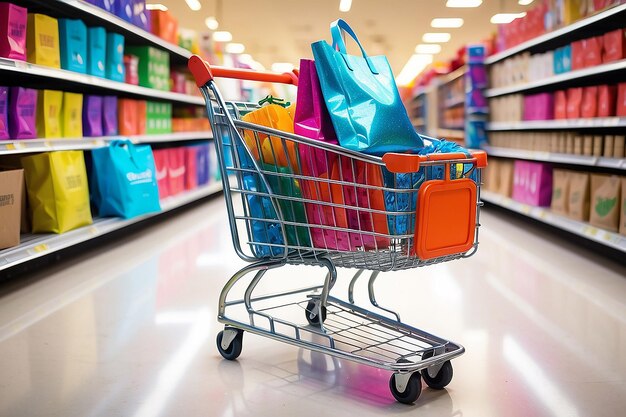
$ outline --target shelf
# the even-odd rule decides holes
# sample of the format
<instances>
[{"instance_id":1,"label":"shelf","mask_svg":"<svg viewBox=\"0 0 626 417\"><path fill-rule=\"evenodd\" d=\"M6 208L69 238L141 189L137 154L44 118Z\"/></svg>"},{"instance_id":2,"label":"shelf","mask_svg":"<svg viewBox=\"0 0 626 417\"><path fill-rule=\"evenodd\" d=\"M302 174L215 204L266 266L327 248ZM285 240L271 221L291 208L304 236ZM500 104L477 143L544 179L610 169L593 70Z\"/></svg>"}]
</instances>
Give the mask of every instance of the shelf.
<instances>
[{"instance_id":1,"label":"shelf","mask_svg":"<svg viewBox=\"0 0 626 417\"><path fill-rule=\"evenodd\" d=\"M501 195L486 191L481 191L481 199L485 201L508 209L535 219L552 226L561 229L615 249L626 253L626 236L611 232L592 226L587 223L578 221L552 213L549 209L545 208L531 206L517 202L510 198Z\"/></svg>"},{"instance_id":2,"label":"shelf","mask_svg":"<svg viewBox=\"0 0 626 417\"><path fill-rule=\"evenodd\" d=\"M31 76L40 77L61 82L66 85L74 85L94 87L103 90L114 91L147 98L166 100L181 103L197 105L205 105L205 101L202 97L148 88L124 83L93 76L60 69L51 68L28 63L23 61L18 61L10 59L0 58L0 72L8 72ZM62 89L63 85L55 85L55 88Z\"/></svg>"},{"instance_id":3,"label":"shelf","mask_svg":"<svg viewBox=\"0 0 626 417\"><path fill-rule=\"evenodd\" d=\"M489 156L510 158L568 164L595 167L600 167L623 170L626 170L626 159L622 158L610 158L590 156L555 153L506 148L492 147L485 147L485 150Z\"/></svg>"},{"instance_id":4,"label":"shelf","mask_svg":"<svg viewBox=\"0 0 626 417\"><path fill-rule=\"evenodd\" d=\"M449 138L463 138L465 135L464 129L451 129L439 128L437 131L437 136L448 139Z\"/></svg>"},{"instance_id":5,"label":"shelf","mask_svg":"<svg viewBox=\"0 0 626 417\"><path fill-rule=\"evenodd\" d=\"M93 26L97 25L104 26L107 30L116 32L124 35L126 39L126 43L155 46L167 51L178 61L186 60L192 55L190 51L168 42L151 33L140 28L100 8L82 1L74 0L28 0L28 2L55 12L59 12L66 17L79 18L85 21L89 26Z\"/></svg>"},{"instance_id":6,"label":"shelf","mask_svg":"<svg viewBox=\"0 0 626 417\"><path fill-rule=\"evenodd\" d=\"M166 134L133 136L128 137L122 136L93 137L58 139L26 139L20 140L0 141L0 155L39 152L44 152L66 150L87 150L102 147L115 140L128 139L135 143L155 143L210 139L212 138L212 132L207 131L203 132L186 132Z\"/></svg>"},{"instance_id":7,"label":"shelf","mask_svg":"<svg viewBox=\"0 0 626 417\"><path fill-rule=\"evenodd\" d=\"M485 90L485 97L496 97L504 95L522 92L548 86L552 86L565 83L569 81L587 78L606 74L617 71L626 70L626 60L622 60L596 66L594 67L571 71L553 76L540 80L512 86Z\"/></svg>"},{"instance_id":8,"label":"shelf","mask_svg":"<svg viewBox=\"0 0 626 417\"><path fill-rule=\"evenodd\" d=\"M591 16L587 17L567 26L555 30L525 42L501 52L493 55L485 59L485 64L489 65L521 52L537 47L541 45L565 36L579 30L587 28L600 22L608 18L616 16L626 11L626 3L606 10Z\"/></svg>"},{"instance_id":9,"label":"shelf","mask_svg":"<svg viewBox=\"0 0 626 417\"><path fill-rule=\"evenodd\" d=\"M438 78L438 83L439 85L443 85L448 84L463 76L467 71L467 66L463 66L459 68L448 74L443 75Z\"/></svg>"},{"instance_id":10,"label":"shelf","mask_svg":"<svg viewBox=\"0 0 626 417\"><path fill-rule=\"evenodd\" d=\"M412 123L414 127L421 127L425 125L425 119L421 117L417 117L419 118L414 118L412 119Z\"/></svg>"},{"instance_id":11,"label":"shelf","mask_svg":"<svg viewBox=\"0 0 626 417\"><path fill-rule=\"evenodd\" d=\"M450 99L444 100L444 107L445 109L459 106L465 104L465 98L466 97L462 96L461 97L457 97Z\"/></svg>"},{"instance_id":12,"label":"shelf","mask_svg":"<svg viewBox=\"0 0 626 417\"><path fill-rule=\"evenodd\" d=\"M557 130L580 129L588 129L609 128L626 127L626 117L610 117L606 118L572 119L547 120L543 121L498 122L490 122L487 126L487 131L510 131L533 130Z\"/></svg>"},{"instance_id":13,"label":"shelf","mask_svg":"<svg viewBox=\"0 0 626 417\"><path fill-rule=\"evenodd\" d=\"M61 234L39 234L23 235L21 244L16 247L0 250L0 271L34 259L69 247L112 232L147 219L172 210L221 191L222 187L222 182L216 182L207 186L186 192L180 195L161 200L161 212L141 216L129 219L113 218L104 218L94 219L94 224Z\"/></svg>"}]
</instances>

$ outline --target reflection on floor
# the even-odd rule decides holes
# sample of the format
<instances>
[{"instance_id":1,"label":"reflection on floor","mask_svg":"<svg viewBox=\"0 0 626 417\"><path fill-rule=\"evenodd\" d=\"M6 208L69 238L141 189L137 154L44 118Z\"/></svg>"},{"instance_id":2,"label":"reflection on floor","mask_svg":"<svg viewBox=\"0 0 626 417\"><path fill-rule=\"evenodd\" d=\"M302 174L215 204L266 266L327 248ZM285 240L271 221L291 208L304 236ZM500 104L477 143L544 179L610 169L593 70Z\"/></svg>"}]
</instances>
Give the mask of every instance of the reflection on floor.
<instances>
[{"instance_id":1,"label":"reflection on floor","mask_svg":"<svg viewBox=\"0 0 626 417\"><path fill-rule=\"evenodd\" d=\"M447 390L435 391L425 387L415 407L395 403L387 387L390 373L317 354L246 333L242 355L237 362L223 361L216 351L214 337L221 327L215 320L217 299L223 283L244 263L234 255L222 200L215 199L152 227L23 279L29 285L3 284L0 294L0 416L122 416L145 417L168 416L270 416L369 415L418 413L422 416L619 416L626 407L626 270L541 230L497 212L484 211L480 250L473 258L420 269L382 275L377 282L378 300L395 308L407 323L464 344L468 352L453 362L455 376ZM324 272L318 268L286 268L268 273L259 291L264 292L319 282ZM340 271L338 294L345 292L349 271Z\"/></svg>"}]
</instances>

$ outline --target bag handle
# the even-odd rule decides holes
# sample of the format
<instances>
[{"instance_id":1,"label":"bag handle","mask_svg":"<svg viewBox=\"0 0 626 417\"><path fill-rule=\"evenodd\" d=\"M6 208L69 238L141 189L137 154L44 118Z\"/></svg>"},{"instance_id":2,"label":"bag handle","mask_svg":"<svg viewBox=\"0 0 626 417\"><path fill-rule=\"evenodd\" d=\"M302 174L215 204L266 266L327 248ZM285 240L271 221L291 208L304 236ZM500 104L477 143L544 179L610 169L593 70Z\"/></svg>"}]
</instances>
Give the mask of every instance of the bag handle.
<instances>
[{"instance_id":1,"label":"bag handle","mask_svg":"<svg viewBox=\"0 0 626 417\"><path fill-rule=\"evenodd\" d=\"M115 140L111 141L109 146L113 147L117 147L121 148L126 147L130 156L131 160L137 168L137 166L136 149L134 145L130 140L126 139L117 139L119 140Z\"/></svg>"},{"instance_id":2,"label":"bag handle","mask_svg":"<svg viewBox=\"0 0 626 417\"><path fill-rule=\"evenodd\" d=\"M342 32L345 32L352 37L359 47L362 53L363 58L365 59L371 72L376 75L379 74L368 55L366 53L354 31L352 29L344 19L338 19L331 23L330 28L332 39L332 45L333 49L337 49L341 52L347 67L351 70L353 70L345 55L347 54L346 46L344 41Z\"/></svg>"}]
</instances>

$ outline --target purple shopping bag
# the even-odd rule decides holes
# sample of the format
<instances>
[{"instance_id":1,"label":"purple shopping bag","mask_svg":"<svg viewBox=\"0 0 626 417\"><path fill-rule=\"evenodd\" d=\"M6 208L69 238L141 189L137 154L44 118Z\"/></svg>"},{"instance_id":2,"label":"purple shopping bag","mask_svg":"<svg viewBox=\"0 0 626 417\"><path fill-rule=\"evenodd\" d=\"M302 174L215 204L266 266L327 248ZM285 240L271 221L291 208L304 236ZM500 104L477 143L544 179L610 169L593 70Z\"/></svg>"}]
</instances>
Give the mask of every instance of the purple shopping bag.
<instances>
[{"instance_id":1,"label":"purple shopping bag","mask_svg":"<svg viewBox=\"0 0 626 417\"><path fill-rule=\"evenodd\" d=\"M36 112L38 95L37 90L18 87L11 87L9 96L8 122L10 135L12 139L25 139L36 138Z\"/></svg>"}]
</instances>

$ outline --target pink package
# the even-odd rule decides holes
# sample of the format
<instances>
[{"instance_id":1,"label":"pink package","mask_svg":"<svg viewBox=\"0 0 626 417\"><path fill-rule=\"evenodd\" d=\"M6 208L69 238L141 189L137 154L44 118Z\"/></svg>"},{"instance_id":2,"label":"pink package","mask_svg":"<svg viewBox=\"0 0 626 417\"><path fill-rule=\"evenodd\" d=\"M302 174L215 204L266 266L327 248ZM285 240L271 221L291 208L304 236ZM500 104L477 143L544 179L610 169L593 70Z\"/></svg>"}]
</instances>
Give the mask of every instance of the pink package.
<instances>
[{"instance_id":1,"label":"pink package","mask_svg":"<svg viewBox=\"0 0 626 417\"><path fill-rule=\"evenodd\" d=\"M185 190L185 174L186 170L185 163L185 147L177 147L173 148L167 149L168 169L168 181L169 195L177 195Z\"/></svg>"},{"instance_id":2,"label":"pink package","mask_svg":"<svg viewBox=\"0 0 626 417\"><path fill-rule=\"evenodd\" d=\"M197 188L197 159L198 147L188 146L184 148L185 156L185 165L186 169L185 174L185 190L192 190Z\"/></svg>"},{"instance_id":3,"label":"pink package","mask_svg":"<svg viewBox=\"0 0 626 417\"><path fill-rule=\"evenodd\" d=\"M27 9L10 3L0 2L0 57L24 61L26 60L26 39L27 17Z\"/></svg>"},{"instance_id":4,"label":"pink package","mask_svg":"<svg viewBox=\"0 0 626 417\"><path fill-rule=\"evenodd\" d=\"M36 119L37 97L37 90L18 87L11 87L9 97L8 121L10 137L13 139L27 139L36 138Z\"/></svg>"},{"instance_id":5,"label":"pink package","mask_svg":"<svg viewBox=\"0 0 626 417\"><path fill-rule=\"evenodd\" d=\"M8 97L9 87L0 87L0 139L9 139L9 133L7 117L8 101Z\"/></svg>"},{"instance_id":6,"label":"pink package","mask_svg":"<svg viewBox=\"0 0 626 417\"><path fill-rule=\"evenodd\" d=\"M186 79L185 74L177 71L171 71L170 75L171 85L172 86L171 91L174 92L186 94Z\"/></svg>"},{"instance_id":7,"label":"pink package","mask_svg":"<svg viewBox=\"0 0 626 417\"><path fill-rule=\"evenodd\" d=\"M164 199L170 195L169 187L168 162L168 149L161 149L159 150L154 150L153 153L156 171L156 177L158 185L159 193L159 198Z\"/></svg>"},{"instance_id":8,"label":"pink package","mask_svg":"<svg viewBox=\"0 0 626 417\"><path fill-rule=\"evenodd\" d=\"M542 93L538 94L530 95L524 97L524 120L530 121L531 120L552 120L554 117L554 97L552 93Z\"/></svg>"},{"instance_id":9,"label":"pink package","mask_svg":"<svg viewBox=\"0 0 626 417\"><path fill-rule=\"evenodd\" d=\"M513 199L519 202L535 206L550 206L551 202L552 186L552 168L549 164L516 160L514 166Z\"/></svg>"}]
</instances>

